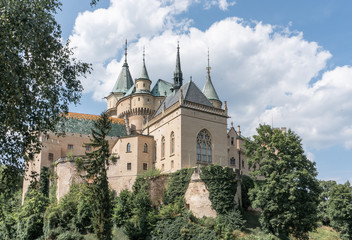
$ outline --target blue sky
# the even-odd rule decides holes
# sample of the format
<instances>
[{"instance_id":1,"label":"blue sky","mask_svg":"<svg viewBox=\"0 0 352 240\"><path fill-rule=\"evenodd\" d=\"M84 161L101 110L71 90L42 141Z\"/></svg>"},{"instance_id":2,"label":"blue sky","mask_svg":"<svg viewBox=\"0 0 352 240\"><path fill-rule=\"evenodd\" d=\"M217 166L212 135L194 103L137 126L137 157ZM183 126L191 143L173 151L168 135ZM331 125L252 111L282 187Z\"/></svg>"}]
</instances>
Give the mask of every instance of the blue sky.
<instances>
[{"instance_id":1,"label":"blue sky","mask_svg":"<svg viewBox=\"0 0 352 240\"><path fill-rule=\"evenodd\" d=\"M331 1L325 0L299 0L293 1L271 0L171 0L167 1L149 0L134 1L130 0L102 0L94 8L90 7L88 0L63 0L62 12L57 14L57 19L62 26L64 40L70 39L77 58L93 64L94 73L81 81L85 89L80 106L70 106L70 111L98 114L107 107L103 99L110 91L121 68L124 38L129 40L128 60L133 78L137 77L141 66L143 45L146 47L146 62L149 75L154 83L159 78L169 81L172 79L175 58L176 42L180 40L182 70L187 81L191 76L200 88L204 86L207 49L210 49L211 72L215 87L222 101L228 101L230 118L228 124L233 121L235 125L241 125L242 133L248 136L253 135L259 123L273 123L275 127L285 126L293 130L302 137L305 149L309 158L316 162L320 180L332 179L341 182L352 179L352 82L352 31L350 27L352 20L352 2L348 0Z\"/></svg>"}]
</instances>

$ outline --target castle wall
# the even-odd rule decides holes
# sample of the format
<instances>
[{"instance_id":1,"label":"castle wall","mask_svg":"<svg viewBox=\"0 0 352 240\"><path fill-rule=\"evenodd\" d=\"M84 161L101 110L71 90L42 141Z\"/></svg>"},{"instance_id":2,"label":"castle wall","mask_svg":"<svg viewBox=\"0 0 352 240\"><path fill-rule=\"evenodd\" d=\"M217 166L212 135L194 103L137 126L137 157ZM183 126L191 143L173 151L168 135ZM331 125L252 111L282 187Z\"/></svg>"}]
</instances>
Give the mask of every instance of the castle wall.
<instances>
[{"instance_id":1,"label":"castle wall","mask_svg":"<svg viewBox=\"0 0 352 240\"><path fill-rule=\"evenodd\" d=\"M177 107L175 105L174 110L172 106L168 111L168 115L163 113L163 117L158 121L154 123L147 129L145 131L149 130L149 134L153 136L156 144L156 155L155 168L162 170L163 173L173 172L177 170L181 169L181 151L182 153L181 144L181 137L184 141L184 137L181 133L181 109L176 109ZM174 153L171 152L171 135L172 131L174 133L174 137L175 141L174 146ZM164 157L162 157L162 141L163 136L165 139L165 148Z\"/></svg>"},{"instance_id":2,"label":"castle wall","mask_svg":"<svg viewBox=\"0 0 352 240\"><path fill-rule=\"evenodd\" d=\"M210 217L216 217L216 212L212 207L211 200L210 202L209 196L209 192L206 187L205 183L200 179L199 173L196 170L191 177L191 180L188 187L186 191L185 198L186 203L190 211L198 218L202 218L203 216Z\"/></svg>"},{"instance_id":3,"label":"castle wall","mask_svg":"<svg viewBox=\"0 0 352 240\"><path fill-rule=\"evenodd\" d=\"M182 112L181 129L182 141L181 146L182 150L181 163L181 168L186 168L193 167L199 164L196 160L196 139L198 134L202 129L206 129L210 133L211 137L212 147L212 163L217 164L221 166L228 166L227 139L227 117L213 114L202 111L186 108L181 108ZM207 163L199 163L201 164L205 164Z\"/></svg>"}]
</instances>

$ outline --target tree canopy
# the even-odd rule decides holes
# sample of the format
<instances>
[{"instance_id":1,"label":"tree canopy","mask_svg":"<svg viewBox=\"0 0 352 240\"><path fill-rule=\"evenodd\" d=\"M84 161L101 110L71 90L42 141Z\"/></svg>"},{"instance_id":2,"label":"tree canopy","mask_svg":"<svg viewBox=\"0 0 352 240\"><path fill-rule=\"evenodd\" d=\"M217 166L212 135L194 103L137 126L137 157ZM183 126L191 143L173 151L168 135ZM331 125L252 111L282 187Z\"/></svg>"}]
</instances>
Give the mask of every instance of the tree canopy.
<instances>
[{"instance_id":1,"label":"tree canopy","mask_svg":"<svg viewBox=\"0 0 352 240\"><path fill-rule=\"evenodd\" d=\"M0 133L0 164L15 165L21 165L19 160L26 155L32 157L35 152L40 150L39 134L55 130L54 128L59 119L61 113L67 112L69 103L78 103L83 88L78 78L90 72L90 65L79 61L72 57L73 53L67 43L62 42L60 25L56 21L54 16L61 4L58 0L5 0L0 2L0 120L1 124Z\"/></svg>"},{"instance_id":2,"label":"tree canopy","mask_svg":"<svg viewBox=\"0 0 352 240\"><path fill-rule=\"evenodd\" d=\"M320 189L318 180L316 179L317 173L314 162L309 161L304 153L300 138L291 130L284 132L278 129L274 129L267 125L260 125L257 129L257 135L253 136L253 140L246 139L244 147L248 158L249 167L253 169L253 175L265 177L263 180L255 182L255 187L250 192L254 207L262 209L260 221L263 228L268 231L282 238L286 238L291 234L299 238L307 239L307 233L316 227L317 217L317 206L319 202Z\"/></svg>"}]
</instances>

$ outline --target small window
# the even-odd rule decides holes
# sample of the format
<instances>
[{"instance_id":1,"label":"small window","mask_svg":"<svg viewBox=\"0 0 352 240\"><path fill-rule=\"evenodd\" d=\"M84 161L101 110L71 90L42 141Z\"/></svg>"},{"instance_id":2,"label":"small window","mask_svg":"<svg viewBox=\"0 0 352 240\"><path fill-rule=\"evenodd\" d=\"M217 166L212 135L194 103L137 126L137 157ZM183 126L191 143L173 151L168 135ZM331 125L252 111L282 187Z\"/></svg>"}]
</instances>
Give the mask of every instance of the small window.
<instances>
[{"instance_id":1,"label":"small window","mask_svg":"<svg viewBox=\"0 0 352 240\"><path fill-rule=\"evenodd\" d=\"M231 137L231 145L234 145L234 137Z\"/></svg>"},{"instance_id":2,"label":"small window","mask_svg":"<svg viewBox=\"0 0 352 240\"><path fill-rule=\"evenodd\" d=\"M144 152L147 153L148 151L148 146L146 142L144 145Z\"/></svg>"},{"instance_id":3,"label":"small window","mask_svg":"<svg viewBox=\"0 0 352 240\"><path fill-rule=\"evenodd\" d=\"M171 167L173 170L174 166L174 161L172 159L171 163Z\"/></svg>"},{"instance_id":4,"label":"small window","mask_svg":"<svg viewBox=\"0 0 352 240\"><path fill-rule=\"evenodd\" d=\"M129 142L126 147L126 152L129 152L127 153L131 152L131 145Z\"/></svg>"},{"instance_id":5,"label":"small window","mask_svg":"<svg viewBox=\"0 0 352 240\"><path fill-rule=\"evenodd\" d=\"M170 153L173 154L174 154L175 148L175 139L174 132L171 132L170 139Z\"/></svg>"},{"instance_id":6,"label":"small window","mask_svg":"<svg viewBox=\"0 0 352 240\"><path fill-rule=\"evenodd\" d=\"M140 101L140 98L138 96L138 101Z\"/></svg>"},{"instance_id":7,"label":"small window","mask_svg":"<svg viewBox=\"0 0 352 240\"><path fill-rule=\"evenodd\" d=\"M73 145L72 144L68 144L68 150L72 150L73 149Z\"/></svg>"},{"instance_id":8,"label":"small window","mask_svg":"<svg viewBox=\"0 0 352 240\"><path fill-rule=\"evenodd\" d=\"M164 158L165 156L165 137L162 137L161 144L161 158Z\"/></svg>"},{"instance_id":9,"label":"small window","mask_svg":"<svg viewBox=\"0 0 352 240\"><path fill-rule=\"evenodd\" d=\"M164 164L162 164L161 171L164 171Z\"/></svg>"},{"instance_id":10,"label":"small window","mask_svg":"<svg viewBox=\"0 0 352 240\"><path fill-rule=\"evenodd\" d=\"M86 146L85 149L86 147L86 151L91 151L91 146Z\"/></svg>"},{"instance_id":11,"label":"small window","mask_svg":"<svg viewBox=\"0 0 352 240\"><path fill-rule=\"evenodd\" d=\"M144 171L148 170L148 164L147 163L143 163L143 170L146 170Z\"/></svg>"},{"instance_id":12,"label":"small window","mask_svg":"<svg viewBox=\"0 0 352 240\"><path fill-rule=\"evenodd\" d=\"M147 101L148 102L151 100L148 98Z\"/></svg>"},{"instance_id":13,"label":"small window","mask_svg":"<svg viewBox=\"0 0 352 240\"><path fill-rule=\"evenodd\" d=\"M145 83L143 83L143 87L145 87Z\"/></svg>"},{"instance_id":14,"label":"small window","mask_svg":"<svg viewBox=\"0 0 352 240\"><path fill-rule=\"evenodd\" d=\"M244 170L245 167L244 160L242 160L242 167Z\"/></svg>"},{"instance_id":15,"label":"small window","mask_svg":"<svg viewBox=\"0 0 352 240\"><path fill-rule=\"evenodd\" d=\"M130 171L132 167L132 163L127 163L127 170Z\"/></svg>"},{"instance_id":16,"label":"small window","mask_svg":"<svg viewBox=\"0 0 352 240\"><path fill-rule=\"evenodd\" d=\"M48 153L48 159L49 161L53 161L54 159L54 154L52 153Z\"/></svg>"},{"instance_id":17,"label":"small window","mask_svg":"<svg viewBox=\"0 0 352 240\"><path fill-rule=\"evenodd\" d=\"M230 160L230 164L231 166L235 166L235 158L233 156Z\"/></svg>"}]
</instances>

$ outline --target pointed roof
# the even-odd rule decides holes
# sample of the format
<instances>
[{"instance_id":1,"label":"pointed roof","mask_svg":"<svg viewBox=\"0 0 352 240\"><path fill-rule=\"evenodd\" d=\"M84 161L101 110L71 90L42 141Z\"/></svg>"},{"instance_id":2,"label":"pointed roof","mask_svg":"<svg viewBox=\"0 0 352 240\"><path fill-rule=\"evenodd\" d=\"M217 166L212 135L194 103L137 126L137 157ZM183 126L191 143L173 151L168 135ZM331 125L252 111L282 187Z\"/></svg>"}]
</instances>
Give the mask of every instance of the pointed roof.
<instances>
[{"instance_id":1,"label":"pointed roof","mask_svg":"<svg viewBox=\"0 0 352 240\"><path fill-rule=\"evenodd\" d=\"M171 89L173 86L172 84L168 82L161 79L159 79L154 86L151 92L152 95L156 97L162 96L167 96L171 94ZM165 94L166 92L166 95Z\"/></svg>"},{"instance_id":2,"label":"pointed roof","mask_svg":"<svg viewBox=\"0 0 352 240\"><path fill-rule=\"evenodd\" d=\"M182 89L183 100L185 100L194 103L204 105L209 107L213 107L212 103L207 99L207 98L200 90L192 80L181 87L179 90L175 91L171 94L166 97L157 110L154 115L154 117L160 114L162 111L163 106L165 105L165 109L168 109L179 101L181 91Z\"/></svg>"},{"instance_id":3,"label":"pointed roof","mask_svg":"<svg viewBox=\"0 0 352 240\"><path fill-rule=\"evenodd\" d=\"M211 68L209 62L209 50L208 53L208 67L206 68L207 70L207 79L202 91L206 97L210 100L216 100L220 101L219 97L218 96L211 80L210 71Z\"/></svg>"},{"instance_id":4,"label":"pointed roof","mask_svg":"<svg viewBox=\"0 0 352 240\"><path fill-rule=\"evenodd\" d=\"M182 85L183 79L183 75L181 69L180 58L179 47L179 43L177 44L177 48L176 65L174 75L174 89L179 89Z\"/></svg>"},{"instance_id":5,"label":"pointed roof","mask_svg":"<svg viewBox=\"0 0 352 240\"><path fill-rule=\"evenodd\" d=\"M112 93L124 93L133 86L133 81L130 73L129 68L127 61L127 41L126 39L125 46L125 61L123 65L120 73L114 86L112 90Z\"/></svg>"},{"instance_id":6,"label":"pointed roof","mask_svg":"<svg viewBox=\"0 0 352 240\"><path fill-rule=\"evenodd\" d=\"M150 80L149 77L146 67L145 62L145 50L143 47L143 65L141 70L140 73L139 79L145 79Z\"/></svg>"}]
</instances>

